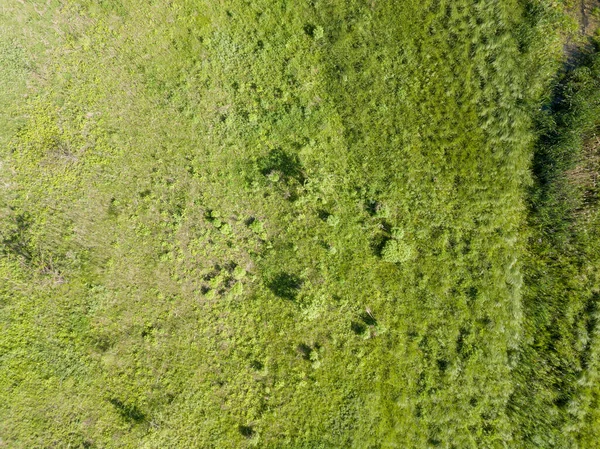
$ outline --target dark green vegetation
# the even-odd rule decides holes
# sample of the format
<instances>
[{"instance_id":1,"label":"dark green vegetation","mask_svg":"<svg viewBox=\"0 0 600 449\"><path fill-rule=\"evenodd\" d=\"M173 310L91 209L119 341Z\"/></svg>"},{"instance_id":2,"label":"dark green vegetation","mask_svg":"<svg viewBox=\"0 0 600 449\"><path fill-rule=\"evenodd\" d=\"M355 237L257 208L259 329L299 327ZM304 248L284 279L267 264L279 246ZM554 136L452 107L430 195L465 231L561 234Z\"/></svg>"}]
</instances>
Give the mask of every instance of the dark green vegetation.
<instances>
[{"instance_id":1,"label":"dark green vegetation","mask_svg":"<svg viewBox=\"0 0 600 449\"><path fill-rule=\"evenodd\" d=\"M526 261L526 271L523 306L526 314L522 360L516 372L519 383L514 395L513 405L515 413L523 423L520 429L529 444L545 447L581 447L596 447L600 441L599 365L600 347L598 328L600 289L600 217L598 213L600 154L596 134L600 120L600 55L595 47L591 54L582 55L578 67L564 76L555 88L554 100L539 118L540 136L532 166L536 181L530 196L532 231Z\"/></svg>"},{"instance_id":2,"label":"dark green vegetation","mask_svg":"<svg viewBox=\"0 0 600 449\"><path fill-rule=\"evenodd\" d=\"M560 76L562 9L543 0L451 0L178 1L90 0L27 3L9 0L0 49L7 129L1 150L0 283L0 447L293 448L405 448L594 447L600 445L598 305L597 123L600 94L600 65L593 53L577 69Z\"/></svg>"}]
</instances>

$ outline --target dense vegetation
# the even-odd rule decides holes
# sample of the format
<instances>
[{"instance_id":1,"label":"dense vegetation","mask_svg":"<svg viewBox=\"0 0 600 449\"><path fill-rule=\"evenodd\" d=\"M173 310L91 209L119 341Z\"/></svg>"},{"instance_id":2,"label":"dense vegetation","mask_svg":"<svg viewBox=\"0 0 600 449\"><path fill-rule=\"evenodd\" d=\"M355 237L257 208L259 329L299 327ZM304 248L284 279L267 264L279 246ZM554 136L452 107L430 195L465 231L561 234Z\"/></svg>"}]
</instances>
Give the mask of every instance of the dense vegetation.
<instances>
[{"instance_id":1,"label":"dense vegetation","mask_svg":"<svg viewBox=\"0 0 600 449\"><path fill-rule=\"evenodd\" d=\"M526 261L526 273L524 294L525 324L523 358L516 372L520 384L515 393L514 410L523 422L520 429L528 443L544 447L572 447L577 441L584 448L596 446L600 440L598 414L599 359L598 316L600 249L600 225L597 205L599 189L596 183L599 166L598 142L595 133L600 122L600 55L595 48L591 54L582 56L580 66L564 75L555 88L554 101L540 116L538 126L540 135L532 166L536 181L530 194L531 208L530 222L532 229Z\"/></svg>"},{"instance_id":2,"label":"dense vegetation","mask_svg":"<svg viewBox=\"0 0 600 449\"><path fill-rule=\"evenodd\" d=\"M297 448L401 448L594 447L600 444L598 302L600 253L597 176L600 158L595 134L600 118L600 58L592 48L575 66L564 69L563 38L569 23L561 6L549 0L310 0L178 0L32 1L6 0L0 39L2 122L0 179L0 447Z\"/></svg>"}]
</instances>

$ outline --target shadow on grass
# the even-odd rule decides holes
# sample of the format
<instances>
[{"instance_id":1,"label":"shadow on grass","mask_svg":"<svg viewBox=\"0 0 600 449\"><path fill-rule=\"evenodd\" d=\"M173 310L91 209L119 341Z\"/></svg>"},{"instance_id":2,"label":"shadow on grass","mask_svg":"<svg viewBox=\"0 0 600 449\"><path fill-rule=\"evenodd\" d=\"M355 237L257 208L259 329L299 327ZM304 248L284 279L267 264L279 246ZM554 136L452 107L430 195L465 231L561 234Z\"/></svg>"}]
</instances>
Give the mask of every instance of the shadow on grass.
<instances>
[{"instance_id":1,"label":"shadow on grass","mask_svg":"<svg viewBox=\"0 0 600 449\"><path fill-rule=\"evenodd\" d=\"M116 398L111 398L107 400L115 407L120 416L131 422L140 423L146 420L145 414L135 405L131 405L123 403L122 401Z\"/></svg>"},{"instance_id":2,"label":"shadow on grass","mask_svg":"<svg viewBox=\"0 0 600 449\"><path fill-rule=\"evenodd\" d=\"M302 286L303 282L298 276L289 273L281 272L276 275L267 283L267 287L278 297L292 301L296 299L298 293Z\"/></svg>"}]
</instances>

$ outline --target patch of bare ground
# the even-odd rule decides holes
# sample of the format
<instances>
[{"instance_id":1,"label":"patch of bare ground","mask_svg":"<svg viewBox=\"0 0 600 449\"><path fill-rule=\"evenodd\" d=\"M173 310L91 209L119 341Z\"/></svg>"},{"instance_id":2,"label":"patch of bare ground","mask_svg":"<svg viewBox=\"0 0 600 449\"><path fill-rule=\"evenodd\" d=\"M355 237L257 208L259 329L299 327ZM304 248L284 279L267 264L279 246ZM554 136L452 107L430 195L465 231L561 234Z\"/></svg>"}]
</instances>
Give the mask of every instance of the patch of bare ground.
<instances>
[{"instance_id":1,"label":"patch of bare ground","mask_svg":"<svg viewBox=\"0 0 600 449\"><path fill-rule=\"evenodd\" d=\"M565 41L564 48L567 61L567 68L574 68L580 59L580 57L591 50L593 46L592 39L600 25L600 0L574 0L567 5L567 13L575 19L578 25L577 31L568 36Z\"/></svg>"},{"instance_id":2,"label":"patch of bare ground","mask_svg":"<svg viewBox=\"0 0 600 449\"><path fill-rule=\"evenodd\" d=\"M581 219L589 216L593 211L597 209L599 195L600 195L599 181L600 175L600 134L594 133L587 141L584 147L581 160L578 165L567 173L569 180L581 190L583 196L581 204L577 212Z\"/></svg>"}]
</instances>

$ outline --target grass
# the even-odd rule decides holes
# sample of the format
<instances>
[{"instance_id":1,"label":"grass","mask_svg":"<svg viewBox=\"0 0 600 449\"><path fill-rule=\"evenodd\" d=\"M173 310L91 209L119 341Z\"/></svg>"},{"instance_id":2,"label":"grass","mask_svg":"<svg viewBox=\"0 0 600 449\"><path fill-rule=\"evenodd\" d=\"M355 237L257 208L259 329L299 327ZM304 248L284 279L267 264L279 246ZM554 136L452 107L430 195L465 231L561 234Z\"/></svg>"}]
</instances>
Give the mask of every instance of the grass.
<instances>
[{"instance_id":1,"label":"grass","mask_svg":"<svg viewBox=\"0 0 600 449\"><path fill-rule=\"evenodd\" d=\"M582 354L596 354L590 293L594 291L593 247L592 226L572 206L567 173L578 165L573 161L549 171L547 160L576 152L595 127L593 108L582 125L564 112L587 107L586 98L598 92L596 70L582 68L583 84L564 82L578 103L542 112L560 63L559 15L546 1L329 1L297 2L254 0L149 2L143 9L134 1L65 1L47 4L55 28L41 79L25 102L14 94L9 102L23 119L4 134L1 225L0 443L8 447L402 448L445 447L585 447L597 441L596 355L578 366ZM3 80L18 80L17 93L34 74L10 46L2 46L2 60L16 61ZM555 228L578 244L544 239ZM25 37L23 47L37 55L45 54ZM15 9L2 26L18 24ZM48 19L27 27L42 32ZM575 276L588 269L589 279Z\"/></svg>"},{"instance_id":2,"label":"grass","mask_svg":"<svg viewBox=\"0 0 600 449\"><path fill-rule=\"evenodd\" d=\"M539 120L540 138L535 152L533 167L536 181L531 192L532 213L530 217L531 230L524 296L526 315L525 345L522 354L523 359L517 371L522 391L515 394L515 415L523 419L522 431L524 440L530 444L551 447L593 447L599 439L593 423L598 409L597 394L597 323L598 275L597 271L598 237L597 188L593 180L594 161L597 156L594 141L598 125L599 61L597 49L583 56L579 67L565 74L555 88L555 100ZM526 391L537 391L536 395L527 397Z\"/></svg>"}]
</instances>

